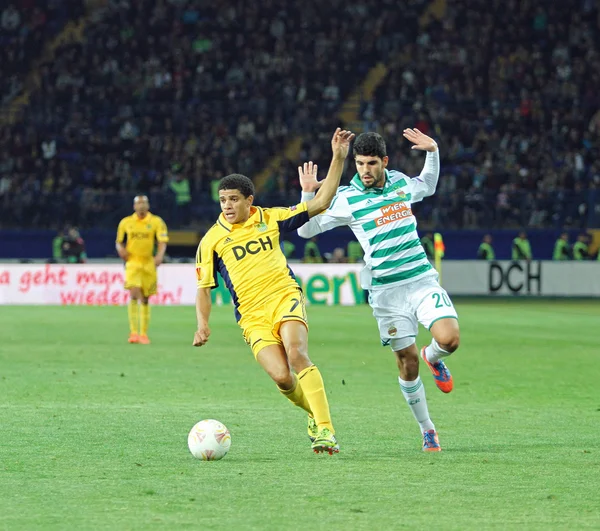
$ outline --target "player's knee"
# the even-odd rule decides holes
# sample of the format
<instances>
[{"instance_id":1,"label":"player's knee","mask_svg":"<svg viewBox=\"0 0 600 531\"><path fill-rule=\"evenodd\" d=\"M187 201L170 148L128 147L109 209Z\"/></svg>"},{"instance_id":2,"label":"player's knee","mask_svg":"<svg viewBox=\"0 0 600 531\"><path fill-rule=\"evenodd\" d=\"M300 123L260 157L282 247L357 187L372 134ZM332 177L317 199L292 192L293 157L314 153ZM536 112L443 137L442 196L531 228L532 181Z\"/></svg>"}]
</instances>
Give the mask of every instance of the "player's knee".
<instances>
[{"instance_id":1,"label":"player's knee","mask_svg":"<svg viewBox=\"0 0 600 531\"><path fill-rule=\"evenodd\" d=\"M309 359L306 347L303 342L294 342L285 346L287 356L293 369L297 372L299 372L304 369L311 365L310 359Z\"/></svg>"},{"instance_id":2,"label":"player's knee","mask_svg":"<svg viewBox=\"0 0 600 531\"><path fill-rule=\"evenodd\" d=\"M288 367L284 368L281 368L269 371L269 374L275 383L280 389L284 390L288 390L292 388L294 384L294 379L291 372Z\"/></svg>"},{"instance_id":3,"label":"player's knee","mask_svg":"<svg viewBox=\"0 0 600 531\"><path fill-rule=\"evenodd\" d=\"M130 296L132 300L140 300L141 298L141 290L138 288L132 288L130 291Z\"/></svg>"},{"instance_id":4,"label":"player's knee","mask_svg":"<svg viewBox=\"0 0 600 531\"><path fill-rule=\"evenodd\" d=\"M441 348L446 351L451 353L455 352L458 348L460 344L460 334L458 330L453 330L441 335L443 336L436 339Z\"/></svg>"}]
</instances>

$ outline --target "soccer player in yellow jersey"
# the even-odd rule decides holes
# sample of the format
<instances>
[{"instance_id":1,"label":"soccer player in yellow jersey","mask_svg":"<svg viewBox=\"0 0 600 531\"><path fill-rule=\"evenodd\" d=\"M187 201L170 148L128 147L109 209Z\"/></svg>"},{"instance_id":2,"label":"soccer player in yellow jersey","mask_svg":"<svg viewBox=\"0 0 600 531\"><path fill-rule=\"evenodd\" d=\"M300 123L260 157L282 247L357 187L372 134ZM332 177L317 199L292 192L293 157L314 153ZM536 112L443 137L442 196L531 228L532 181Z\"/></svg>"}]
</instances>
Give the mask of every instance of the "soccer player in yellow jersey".
<instances>
[{"instance_id":1,"label":"soccer player in yellow jersey","mask_svg":"<svg viewBox=\"0 0 600 531\"><path fill-rule=\"evenodd\" d=\"M309 414L308 430L314 452L339 452L321 373L308 357L308 332L304 296L280 248L281 234L293 231L329 207L340 181L345 160L353 134L338 128L332 139L333 158L326 178L318 195L309 201L287 208L264 208L253 206L254 186L249 178L239 174L228 175L219 183L219 195L222 212L216 223L206 234L199 245L196 258L198 287L196 304L198 327L194 337L193 346L202 346L209 340L209 318L211 307L211 289L217 286L217 271L231 292L235 306L235 314L244 336L258 362L274 381L283 395Z\"/></svg>"},{"instance_id":2,"label":"soccer player in yellow jersey","mask_svg":"<svg viewBox=\"0 0 600 531\"><path fill-rule=\"evenodd\" d=\"M120 257L126 262L125 271L125 289L129 290L130 296L128 311L130 330L129 343L149 344L148 329L150 318L149 297L157 292L157 273L156 268L163 262L168 240L168 234L166 224L160 217L153 214L149 211L149 202L147 196L139 195L134 198L134 214L121 219L118 228L116 242L116 249ZM158 244L156 254L154 254L155 241Z\"/></svg>"}]
</instances>

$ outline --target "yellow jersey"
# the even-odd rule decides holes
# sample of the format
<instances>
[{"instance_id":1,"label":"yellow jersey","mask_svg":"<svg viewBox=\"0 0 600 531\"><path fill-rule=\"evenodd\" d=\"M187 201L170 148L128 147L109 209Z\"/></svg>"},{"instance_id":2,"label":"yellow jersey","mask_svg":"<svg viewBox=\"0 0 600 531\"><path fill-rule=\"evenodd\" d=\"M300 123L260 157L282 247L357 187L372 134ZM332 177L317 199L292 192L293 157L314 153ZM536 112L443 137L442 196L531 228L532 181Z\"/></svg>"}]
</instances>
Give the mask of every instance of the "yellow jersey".
<instances>
[{"instance_id":1,"label":"yellow jersey","mask_svg":"<svg viewBox=\"0 0 600 531\"><path fill-rule=\"evenodd\" d=\"M130 256L130 260L139 261L147 261L153 258L155 241L168 243L168 233L166 224L161 217L149 213L143 218L139 218L137 214L135 213L122 219L118 226L116 242L122 244L126 238L126 249Z\"/></svg>"},{"instance_id":2,"label":"yellow jersey","mask_svg":"<svg viewBox=\"0 0 600 531\"><path fill-rule=\"evenodd\" d=\"M236 317L239 322L244 313L266 301L275 294L299 286L280 247L280 233L295 231L309 220L306 202L287 208L269 208L251 207L250 217L245 223L233 225L227 222L222 213L200 242L196 256L197 285L201 288L212 288L218 286L217 271L220 275L231 293L236 309Z\"/></svg>"}]
</instances>

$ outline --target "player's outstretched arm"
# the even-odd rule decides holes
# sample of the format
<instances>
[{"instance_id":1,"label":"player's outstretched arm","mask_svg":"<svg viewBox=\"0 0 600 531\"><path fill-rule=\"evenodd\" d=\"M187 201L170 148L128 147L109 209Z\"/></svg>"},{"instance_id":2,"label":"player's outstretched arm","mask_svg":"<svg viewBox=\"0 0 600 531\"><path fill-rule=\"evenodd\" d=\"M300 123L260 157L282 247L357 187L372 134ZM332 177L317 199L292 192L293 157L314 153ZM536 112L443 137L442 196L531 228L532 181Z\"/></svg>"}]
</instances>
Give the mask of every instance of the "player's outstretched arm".
<instances>
[{"instance_id":1,"label":"player's outstretched arm","mask_svg":"<svg viewBox=\"0 0 600 531\"><path fill-rule=\"evenodd\" d=\"M330 207L320 215L313 217L306 223L298 229L298 235L303 238L308 239L333 228L348 225L352 219L351 212L344 198L336 195L332 201ZM307 202L315 197L315 191L320 187L323 181L317 181L317 174L318 166L311 161L298 168L299 172L299 178L302 191L301 202Z\"/></svg>"},{"instance_id":2,"label":"player's outstretched arm","mask_svg":"<svg viewBox=\"0 0 600 531\"><path fill-rule=\"evenodd\" d=\"M439 178L440 166L439 153L437 143L430 137L424 134L417 129L404 129L403 136L414 144L410 149L426 151L427 155L423 169L418 177L413 180L413 200L419 200L434 194L436 189L437 183Z\"/></svg>"},{"instance_id":3,"label":"player's outstretched arm","mask_svg":"<svg viewBox=\"0 0 600 531\"><path fill-rule=\"evenodd\" d=\"M307 202L314 198L317 190L320 188L324 181L317 180L318 165L310 161L298 167L299 176L299 180L302 192L302 201ZM306 223L298 229L298 235L303 238L309 239L322 232L320 225L317 217L313 217Z\"/></svg>"},{"instance_id":4,"label":"player's outstretched arm","mask_svg":"<svg viewBox=\"0 0 600 531\"><path fill-rule=\"evenodd\" d=\"M348 154L350 143L355 135L349 131L343 130L337 128L334 134L331 142L333 155L329 170L326 177L322 183L319 194L307 202L307 210L309 218L318 215L329 207L334 197L340 182L343 170L345 160Z\"/></svg>"},{"instance_id":5,"label":"player's outstretched arm","mask_svg":"<svg viewBox=\"0 0 600 531\"><path fill-rule=\"evenodd\" d=\"M210 330L208 324L212 305L211 298L211 288L197 288L196 306L196 310L198 326L194 335L193 346L202 346L206 344L210 335Z\"/></svg>"}]
</instances>

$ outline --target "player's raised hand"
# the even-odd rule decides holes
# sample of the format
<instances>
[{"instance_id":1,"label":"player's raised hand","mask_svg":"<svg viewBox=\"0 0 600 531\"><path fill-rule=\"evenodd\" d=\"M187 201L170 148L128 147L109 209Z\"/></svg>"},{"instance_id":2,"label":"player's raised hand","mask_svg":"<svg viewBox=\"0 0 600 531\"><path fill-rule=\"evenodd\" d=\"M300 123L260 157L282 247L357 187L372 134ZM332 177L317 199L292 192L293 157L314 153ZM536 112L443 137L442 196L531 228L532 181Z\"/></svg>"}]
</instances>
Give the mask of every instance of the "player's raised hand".
<instances>
[{"instance_id":1,"label":"player's raised hand","mask_svg":"<svg viewBox=\"0 0 600 531\"><path fill-rule=\"evenodd\" d=\"M403 131L403 136L407 139L414 144L410 149L417 150L422 150L430 152L435 152L438 148L437 143L430 137L421 132L417 128L412 129L408 128Z\"/></svg>"},{"instance_id":2,"label":"player's raised hand","mask_svg":"<svg viewBox=\"0 0 600 531\"><path fill-rule=\"evenodd\" d=\"M206 324L205 326L199 327L197 331L196 331L194 335L193 346L201 346L205 345L208 341L210 334L210 329Z\"/></svg>"},{"instance_id":3,"label":"player's raised hand","mask_svg":"<svg viewBox=\"0 0 600 531\"><path fill-rule=\"evenodd\" d=\"M350 143L354 139L355 135L351 131L343 130L337 128L332 138L331 145L332 145L333 157L338 158L345 159L348 155Z\"/></svg>"},{"instance_id":4,"label":"player's raised hand","mask_svg":"<svg viewBox=\"0 0 600 531\"><path fill-rule=\"evenodd\" d=\"M319 189L323 182L317 180L317 176L318 166L311 161L310 160L307 164L306 161L303 165L298 167L300 185L303 192L315 192Z\"/></svg>"}]
</instances>

